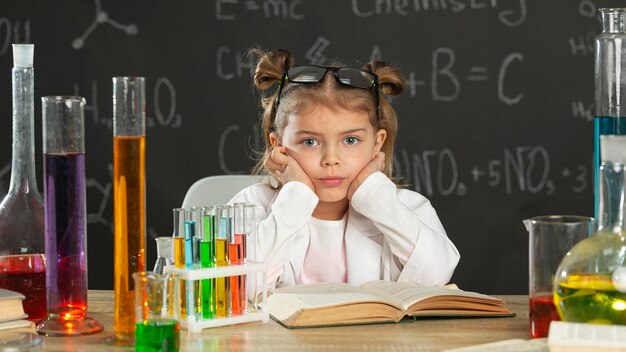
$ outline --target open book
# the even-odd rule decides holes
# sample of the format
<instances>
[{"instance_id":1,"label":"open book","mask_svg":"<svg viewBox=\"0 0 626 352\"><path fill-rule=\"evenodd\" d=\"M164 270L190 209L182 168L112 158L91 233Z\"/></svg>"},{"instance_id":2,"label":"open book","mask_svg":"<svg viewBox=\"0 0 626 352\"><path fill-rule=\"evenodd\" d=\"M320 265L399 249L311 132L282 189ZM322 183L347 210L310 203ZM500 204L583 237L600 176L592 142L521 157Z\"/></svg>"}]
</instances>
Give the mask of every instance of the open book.
<instances>
[{"instance_id":1,"label":"open book","mask_svg":"<svg viewBox=\"0 0 626 352\"><path fill-rule=\"evenodd\" d=\"M281 288L270 290L270 295L267 300L268 310L272 317L287 328L345 325L391 322L398 322L404 317L482 317L515 316L500 299L477 293L464 291L457 289L420 286L416 284L385 281L372 281L357 287L344 283L330 283L312 284Z\"/></svg>"}]
</instances>

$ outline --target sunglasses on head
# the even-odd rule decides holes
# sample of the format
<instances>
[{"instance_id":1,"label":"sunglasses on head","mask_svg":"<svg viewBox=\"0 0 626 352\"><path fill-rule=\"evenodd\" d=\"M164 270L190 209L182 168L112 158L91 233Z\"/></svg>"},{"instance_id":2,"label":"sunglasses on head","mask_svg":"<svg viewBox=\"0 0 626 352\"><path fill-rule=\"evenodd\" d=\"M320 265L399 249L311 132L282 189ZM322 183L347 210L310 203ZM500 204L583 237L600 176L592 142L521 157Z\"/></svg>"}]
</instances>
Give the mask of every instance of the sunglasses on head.
<instances>
[{"instance_id":1,"label":"sunglasses on head","mask_svg":"<svg viewBox=\"0 0 626 352\"><path fill-rule=\"evenodd\" d=\"M282 79L281 79L274 111L277 111L284 86L289 83L308 84L314 84L322 82L327 72L332 72L337 82L342 85L355 88L368 89L374 89L377 121L379 118L379 103L378 76L374 73L359 69L347 67L328 67L313 65L308 65L304 66L294 66L286 67Z\"/></svg>"}]
</instances>

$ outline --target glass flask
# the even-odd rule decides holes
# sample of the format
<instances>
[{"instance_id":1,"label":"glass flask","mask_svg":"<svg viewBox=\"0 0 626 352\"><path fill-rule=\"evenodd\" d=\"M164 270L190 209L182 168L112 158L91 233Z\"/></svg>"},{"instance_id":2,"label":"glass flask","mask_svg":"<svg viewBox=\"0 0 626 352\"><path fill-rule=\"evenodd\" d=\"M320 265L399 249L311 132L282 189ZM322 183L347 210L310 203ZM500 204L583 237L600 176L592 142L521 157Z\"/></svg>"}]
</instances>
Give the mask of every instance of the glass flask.
<instances>
[{"instance_id":1,"label":"glass flask","mask_svg":"<svg viewBox=\"0 0 626 352\"><path fill-rule=\"evenodd\" d=\"M599 9L601 18L602 32L595 39L595 103L594 136L594 202L595 218L599 217L599 184L600 180L599 171L601 163L601 147L600 138L604 135L626 135L626 37L625 18L626 8ZM620 108L625 105L625 109Z\"/></svg>"},{"instance_id":2,"label":"glass flask","mask_svg":"<svg viewBox=\"0 0 626 352\"><path fill-rule=\"evenodd\" d=\"M145 79L141 77L113 77L113 189L114 211L114 330L115 345L130 345L134 343L135 321L134 298L135 300L133 273L145 271L146 212L145 195Z\"/></svg>"},{"instance_id":3,"label":"glass flask","mask_svg":"<svg viewBox=\"0 0 626 352\"><path fill-rule=\"evenodd\" d=\"M154 267L153 272L157 274L163 274L163 270L165 266L169 266L174 264L174 238L169 236L164 236L162 237L158 237L155 239L157 248L157 258Z\"/></svg>"},{"instance_id":4,"label":"glass flask","mask_svg":"<svg viewBox=\"0 0 626 352\"><path fill-rule=\"evenodd\" d=\"M12 70L12 104L13 144L10 186L7 194L0 204L0 287L22 293L25 297L23 304L29 319L36 320L46 317L46 300L44 216L43 201L36 182L34 147L34 73L33 62L34 44L13 44L14 66Z\"/></svg>"},{"instance_id":5,"label":"glass flask","mask_svg":"<svg viewBox=\"0 0 626 352\"><path fill-rule=\"evenodd\" d=\"M601 142L602 162L600 170L600 196L598 230L594 235L576 244L565 256L556 271L554 285L554 301L562 321L626 325L626 202L626 136L602 136Z\"/></svg>"},{"instance_id":6,"label":"glass flask","mask_svg":"<svg viewBox=\"0 0 626 352\"><path fill-rule=\"evenodd\" d=\"M102 330L103 326L95 320L87 316L87 233L84 131L84 111L85 99L77 96L51 96L42 98L42 118L44 165L44 186L46 251L47 317L37 323L37 330L41 335L52 336L91 334Z\"/></svg>"}]
</instances>

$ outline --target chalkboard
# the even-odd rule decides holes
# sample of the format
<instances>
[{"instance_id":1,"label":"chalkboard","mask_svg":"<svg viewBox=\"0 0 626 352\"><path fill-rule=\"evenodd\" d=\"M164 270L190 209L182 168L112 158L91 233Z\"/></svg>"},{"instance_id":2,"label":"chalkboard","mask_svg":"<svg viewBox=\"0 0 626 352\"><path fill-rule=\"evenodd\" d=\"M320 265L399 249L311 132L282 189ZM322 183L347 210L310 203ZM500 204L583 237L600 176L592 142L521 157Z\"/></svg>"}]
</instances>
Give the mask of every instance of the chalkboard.
<instances>
[{"instance_id":1,"label":"chalkboard","mask_svg":"<svg viewBox=\"0 0 626 352\"><path fill-rule=\"evenodd\" d=\"M290 49L299 64L323 64L337 58L349 65L360 65L376 57L401 68L408 79L406 92L394 99L400 125L396 153L396 169L412 187L430 199L462 257L452 280L465 289L491 293L527 293L528 241L522 220L539 214L593 214L592 175L594 94L593 69L593 37L600 31L597 8L626 5L623 1L558 0L552 1L507 0L363 0L341 1L288 0L136 1L24 1L3 1L0 7L0 194L5 193L9 186L11 154L11 43L35 43L36 139L37 169L41 191L41 95L80 95L86 97L86 131L88 206L89 288L111 290L113 273L112 196L112 76L145 75L147 99L147 188L148 268L152 267L156 253L153 237L172 234L171 208L180 206L189 185L207 175L248 173L252 165L251 150L259 148L259 97L250 84L254 64L245 54L250 47Z\"/></svg>"}]
</instances>

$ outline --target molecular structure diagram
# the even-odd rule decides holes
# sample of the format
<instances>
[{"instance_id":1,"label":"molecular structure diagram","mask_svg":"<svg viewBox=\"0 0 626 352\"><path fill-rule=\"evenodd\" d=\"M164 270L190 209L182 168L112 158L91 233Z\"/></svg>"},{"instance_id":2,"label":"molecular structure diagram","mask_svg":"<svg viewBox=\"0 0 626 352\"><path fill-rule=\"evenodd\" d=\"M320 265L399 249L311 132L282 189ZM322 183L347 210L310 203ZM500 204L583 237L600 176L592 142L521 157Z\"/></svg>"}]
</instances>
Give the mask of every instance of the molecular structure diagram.
<instances>
[{"instance_id":1,"label":"molecular structure diagram","mask_svg":"<svg viewBox=\"0 0 626 352\"><path fill-rule=\"evenodd\" d=\"M96 29L98 25L103 24L108 24L115 28L120 30L126 32L127 35L136 35L138 32L138 27L134 24L123 25L110 18L106 12L102 10L102 8L100 0L94 0L95 4L95 17L92 23L85 31L81 37L77 38L72 41L72 46L75 50L79 50L83 47L85 42L91 33Z\"/></svg>"}]
</instances>

